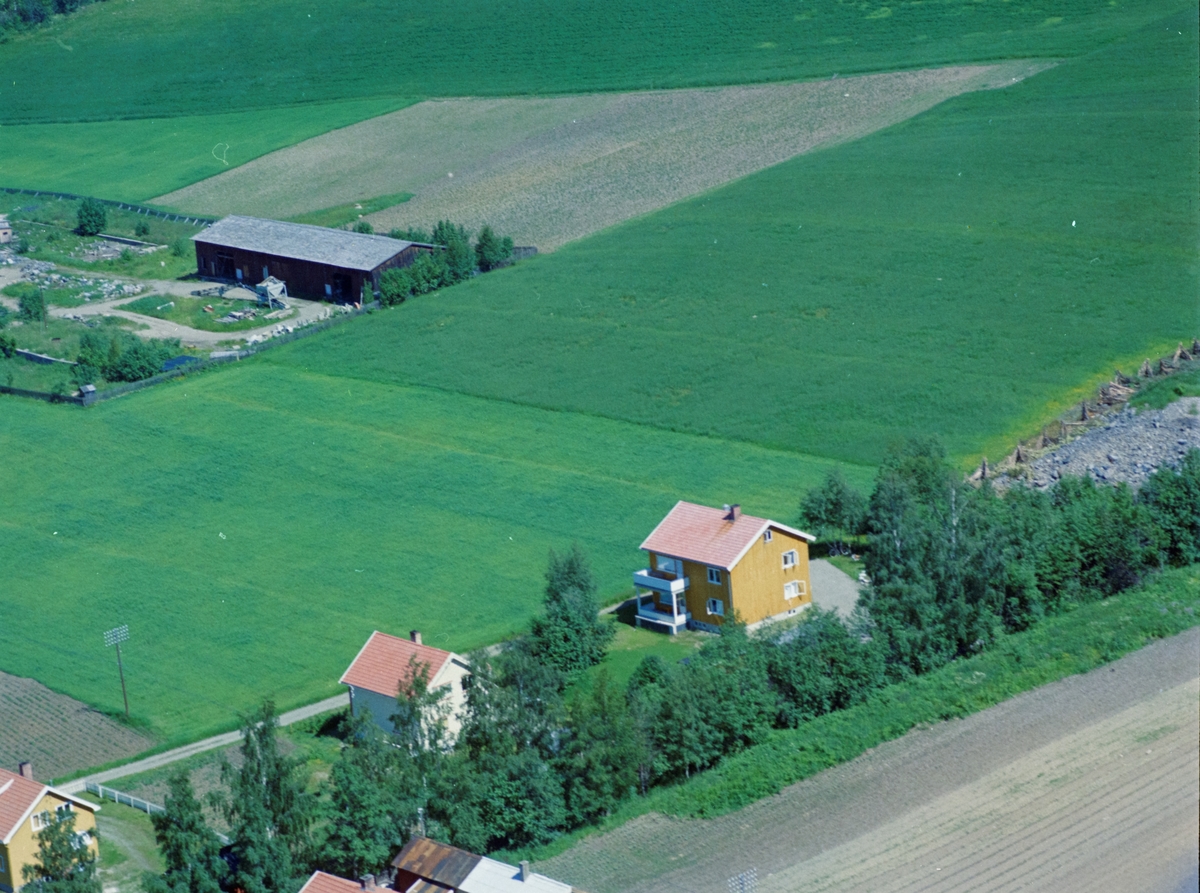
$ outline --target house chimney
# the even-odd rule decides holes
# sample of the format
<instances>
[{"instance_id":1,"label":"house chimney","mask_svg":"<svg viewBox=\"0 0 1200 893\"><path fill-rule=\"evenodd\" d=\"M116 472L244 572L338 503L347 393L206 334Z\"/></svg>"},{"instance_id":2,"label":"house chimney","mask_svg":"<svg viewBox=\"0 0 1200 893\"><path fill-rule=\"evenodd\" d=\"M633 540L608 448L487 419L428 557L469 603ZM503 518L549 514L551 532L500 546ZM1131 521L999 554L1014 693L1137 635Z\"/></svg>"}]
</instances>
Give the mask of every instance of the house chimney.
<instances>
[{"instance_id":1,"label":"house chimney","mask_svg":"<svg viewBox=\"0 0 1200 893\"><path fill-rule=\"evenodd\" d=\"M416 630L412 630L410 633L410 638L412 642L418 645L422 645L422 639L420 631Z\"/></svg>"},{"instance_id":2,"label":"house chimney","mask_svg":"<svg viewBox=\"0 0 1200 893\"><path fill-rule=\"evenodd\" d=\"M376 880L374 874L365 874L360 879L360 884L362 889L366 891L374 891L376 888Z\"/></svg>"},{"instance_id":3,"label":"house chimney","mask_svg":"<svg viewBox=\"0 0 1200 893\"><path fill-rule=\"evenodd\" d=\"M531 874L529 860L522 860L519 865L520 869L520 880L524 882L528 881Z\"/></svg>"},{"instance_id":4,"label":"house chimney","mask_svg":"<svg viewBox=\"0 0 1200 893\"><path fill-rule=\"evenodd\" d=\"M18 766L18 772L21 777L31 780L34 779L31 762L27 761L21 761Z\"/></svg>"},{"instance_id":5,"label":"house chimney","mask_svg":"<svg viewBox=\"0 0 1200 893\"><path fill-rule=\"evenodd\" d=\"M740 504L725 505L727 511L726 520L737 521L741 514L741 509Z\"/></svg>"}]
</instances>

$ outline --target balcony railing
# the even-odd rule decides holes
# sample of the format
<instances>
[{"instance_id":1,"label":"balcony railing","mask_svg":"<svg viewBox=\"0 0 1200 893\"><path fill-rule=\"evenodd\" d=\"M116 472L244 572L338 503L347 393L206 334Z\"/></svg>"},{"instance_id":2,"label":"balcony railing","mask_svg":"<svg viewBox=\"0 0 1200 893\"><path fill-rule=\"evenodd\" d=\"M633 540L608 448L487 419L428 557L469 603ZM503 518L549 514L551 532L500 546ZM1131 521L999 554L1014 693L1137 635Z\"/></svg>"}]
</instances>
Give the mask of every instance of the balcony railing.
<instances>
[{"instance_id":1,"label":"balcony railing","mask_svg":"<svg viewBox=\"0 0 1200 893\"><path fill-rule=\"evenodd\" d=\"M686 591L689 585L689 579L685 577L679 577L656 570L644 569L633 574L634 586L673 595L678 595Z\"/></svg>"},{"instance_id":2,"label":"balcony railing","mask_svg":"<svg viewBox=\"0 0 1200 893\"><path fill-rule=\"evenodd\" d=\"M670 606L663 605L657 602L654 593L643 593L638 596L635 622L637 626L650 625L664 628L673 635L681 629L686 629L690 616L685 606L680 604L680 600L670 595Z\"/></svg>"}]
</instances>

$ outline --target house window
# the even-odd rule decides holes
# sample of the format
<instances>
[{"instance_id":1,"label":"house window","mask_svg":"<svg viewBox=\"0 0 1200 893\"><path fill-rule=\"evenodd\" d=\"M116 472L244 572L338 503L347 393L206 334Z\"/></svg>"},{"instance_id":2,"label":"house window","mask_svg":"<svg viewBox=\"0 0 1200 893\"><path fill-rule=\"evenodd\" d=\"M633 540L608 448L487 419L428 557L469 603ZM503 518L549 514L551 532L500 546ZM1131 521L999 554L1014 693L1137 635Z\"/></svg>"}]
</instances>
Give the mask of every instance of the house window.
<instances>
[{"instance_id":1,"label":"house window","mask_svg":"<svg viewBox=\"0 0 1200 893\"><path fill-rule=\"evenodd\" d=\"M55 811L58 815L59 819L67 817L72 810L72 806L70 802L68 802L56 807Z\"/></svg>"},{"instance_id":2,"label":"house window","mask_svg":"<svg viewBox=\"0 0 1200 893\"><path fill-rule=\"evenodd\" d=\"M772 541L772 531L769 529L764 532L763 537L765 543L768 543Z\"/></svg>"},{"instance_id":3,"label":"house window","mask_svg":"<svg viewBox=\"0 0 1200 893\"><path fill-rule=\"evenodd\" d=\"M92 839L91 834L85 831L73 835L73 839L72 844L75 849L83 849L91 845Z\"/></svg>"},{"instance_id":4,"label":"house window","mask_svg":"<svg viewBox=\"0 0 1200 893\"><path fill-rule=\"evenodd\" d=\"M7 867L4 856L2 852L0 852L0 873L7 873Z\"/></svg>"},{"instance_id":5,"label":"house window","mask_svg":"<svg viewBox=\"0 0 1200 893\"><path fill-rule=\"evenodd\" d=\"M48 810L32 815L31 821L32 827L35 832L43 829L51 824L51 814Z\"/></svg>"},{"instance_id":6,"label":"house window","mask_svg":"<svg viewBox=\"0 0 1200 893\"><path fill-rule=\"evenodd\" d=\"M707 579L710 584L719 585L722 583L721 572L719 568L709 567L707 570Z\"/></svg>"},{"instance_id":7,"label":"house window","mask_svg":"<svg viewBox=\"0 0 1200 893\"><path fill-rule=\"evenodd\" d=\"M707 612L709 615L720 616L724 616L725 610L725 606L723 601L719 599L707 599Z\"/></svg>"},{"instance_id":8,"label":"house window","mask_svg":"<svg viewBox=\"0 0 1200 893\"><path fill-rule=\"evenodd\" d=\"M655 558L656 569L662 572L670 573L680 577L681 573L680 562L676 559L659 555Z\"/></svg>"},{"instance_id":9,"label":"house window","mask_svg":"<svg viewBox=\"0 0 1200 893\"><path fill-rule=\"evenodd\" d=\"M798 553L794 550L790 550L782 554L782 565L784 569L792 568L798 563Z\"/></svg>"},{"instance_id":10,"label":"house window","mask_svg":"<svg viewBox=\"0 0 1200 893\"><path fill-rule=\"evenodd\" d=\"M800 593L800 587L797 581L786 582L784 588L784 595L785 599L791 599L799 597Z\"/></svg>"}]
</instances>

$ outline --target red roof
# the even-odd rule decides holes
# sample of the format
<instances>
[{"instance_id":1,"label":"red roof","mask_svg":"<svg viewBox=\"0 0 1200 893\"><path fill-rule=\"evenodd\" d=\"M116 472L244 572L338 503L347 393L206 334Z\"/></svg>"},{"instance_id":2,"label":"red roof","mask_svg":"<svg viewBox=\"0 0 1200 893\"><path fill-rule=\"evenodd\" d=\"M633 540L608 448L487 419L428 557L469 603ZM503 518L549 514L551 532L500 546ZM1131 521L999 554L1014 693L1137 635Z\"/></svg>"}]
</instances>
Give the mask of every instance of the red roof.
<instances>
[{"instance_id":1,"label":"red roof","mask_svg":"<svg viewBox=\"0 0 1200 893\"><path fill-rule=\"evenodd\" d=\"M730 509L715 508L679 501L641 545L642 549L661 555L688 560L726 569L732 569L755 541L769 528L811 541L816 539L811 535L770 520L742 514L730 521Z\"/></svg>"},{"instance_id":2,"label":"red roof","mask_svg":"<svg viewBox=\"0 0 1200 893\"><path fill-rule=\"evenodd\" d=\"M46 794L50 794L95 812L99 807L49 786L4 769L0 769L0 843L7 844L25 819Z\"/></svg>"},{"instance_id":3,"label":"red roof","mask_svg":"<svg viewBox=\"0 0 1200 893\"><path fill-rule=\"evenodd\" d=\"M346 879L320 871L315 871L298 893L362 893L362 887L359 882Z\"/></svg>"},{"instance_id":4,"label":"red roof","mask_svg":"<svg viewBox=\"0 0 1200 893\"><path fill-rule=\"evenodd\" d=\"M398 696L402 680L406 684L411 681L414 663L428 666L429 678L431 682L453 654L430 646L419 645L409 640L374 631L340 680L343 683L394 698Z\"/></svg>"}]
</instances>

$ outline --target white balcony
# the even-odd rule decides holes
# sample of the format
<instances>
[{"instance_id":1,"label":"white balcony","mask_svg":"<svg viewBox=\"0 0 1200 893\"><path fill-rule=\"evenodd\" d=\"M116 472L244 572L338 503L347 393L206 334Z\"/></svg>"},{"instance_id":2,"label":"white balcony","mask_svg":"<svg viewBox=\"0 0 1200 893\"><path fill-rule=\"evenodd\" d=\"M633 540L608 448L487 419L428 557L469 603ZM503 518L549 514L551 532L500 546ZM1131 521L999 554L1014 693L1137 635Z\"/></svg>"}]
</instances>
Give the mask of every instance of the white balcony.
<instances>
[{"instance_id":1,"label":"white balcony","mask_svg":"<svg viewBox=\"0 0 1200 893\"><path fill-rule=\"evenodd\" d=\"M634 586L669 595L681 595L689 586L688 578L665 573L661 571L644 569L633 574Z\"/></svg>"},{"instance_id":2,"label":"white balcony","mask_svg":"<svg viewBox=\"0 0 1200 893\"><path fill-rule=\"evenodd\" d=\"M681 596L651 592L641 592L637 598L637 612L635 616L635 623L638 627L647 626L662 628L673 635L682 629L686 629L690 618Z\"/></svg>"}]
</instances>

